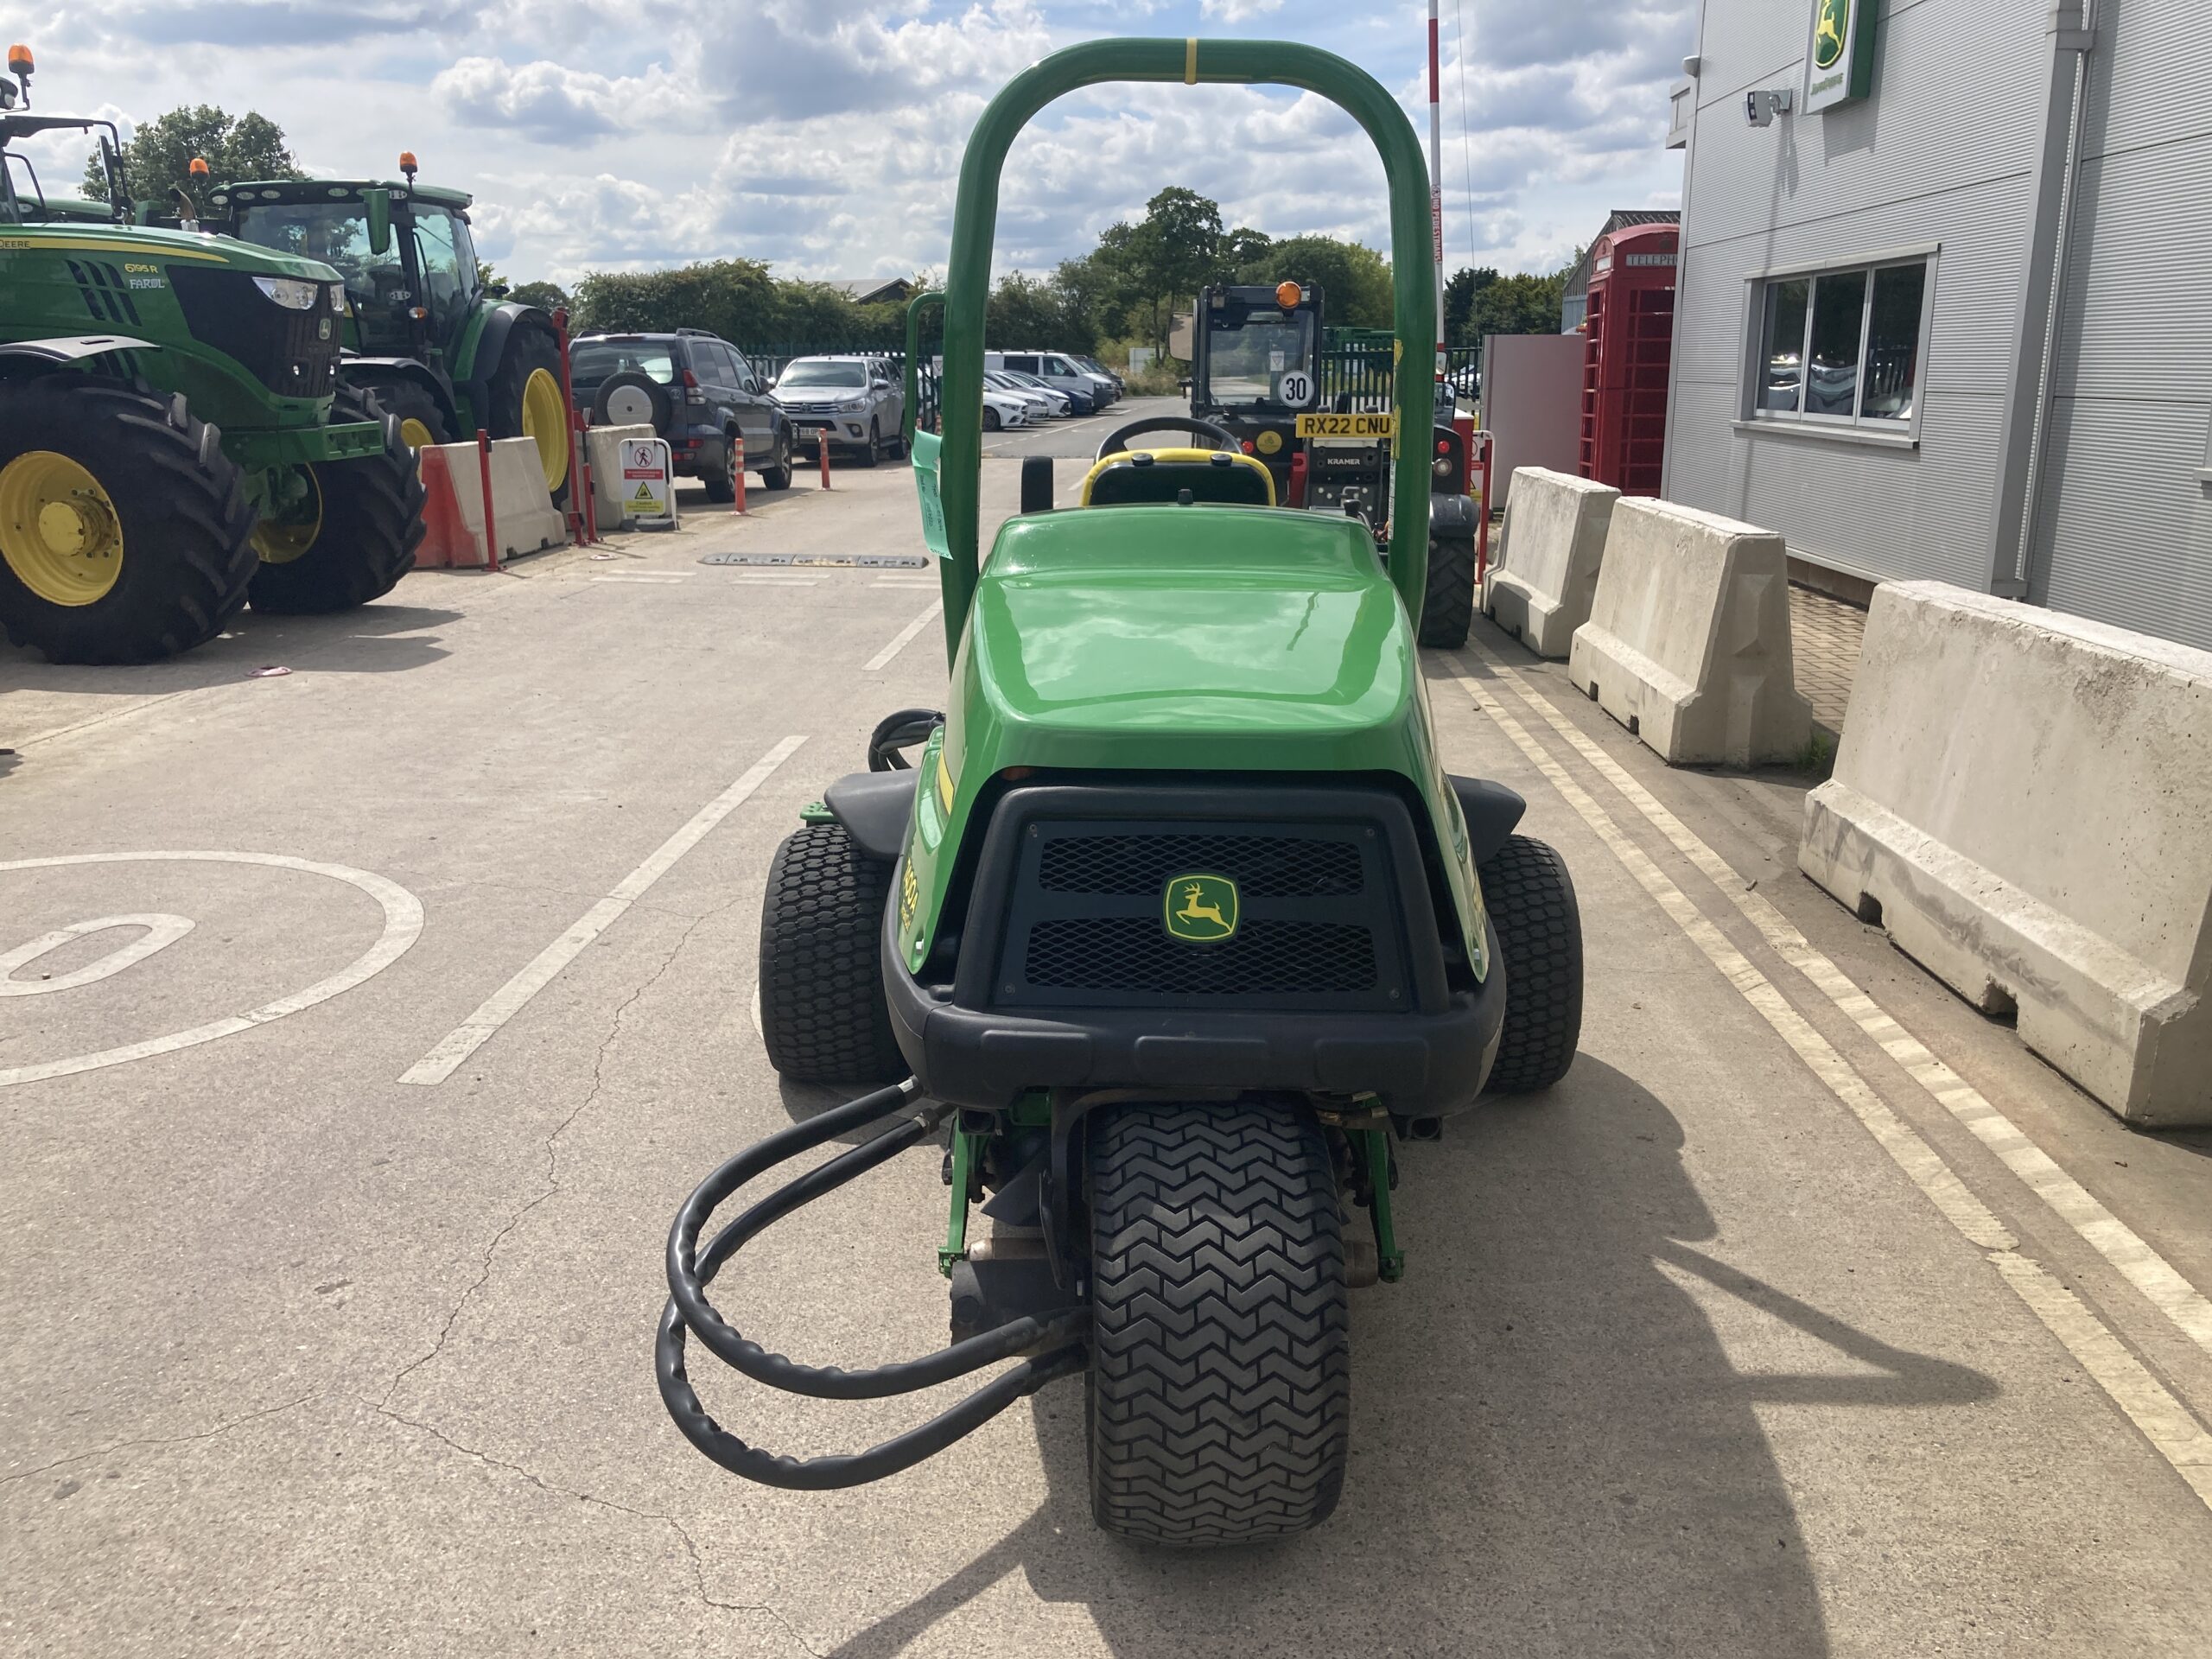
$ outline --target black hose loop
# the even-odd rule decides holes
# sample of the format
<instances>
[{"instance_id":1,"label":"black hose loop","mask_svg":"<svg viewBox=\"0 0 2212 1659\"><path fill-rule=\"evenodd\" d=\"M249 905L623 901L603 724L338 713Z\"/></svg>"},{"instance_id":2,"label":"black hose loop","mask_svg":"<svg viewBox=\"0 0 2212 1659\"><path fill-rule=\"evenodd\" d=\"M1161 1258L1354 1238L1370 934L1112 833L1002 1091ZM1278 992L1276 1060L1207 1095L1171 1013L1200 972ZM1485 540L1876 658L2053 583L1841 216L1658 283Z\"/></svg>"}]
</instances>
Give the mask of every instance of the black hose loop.
<instances>
[{"instance_id":1,"label":"black hose loop","mask_svg":"<svg viewBox=\"0 0 2212 1659\"><path fill-rule=\"evenodd\" d=\"M793 1179L750 1206L699 1249L699 1237L715 1209L750 1179L840 1135L891 1117L918 1097L918 1085L912 1077L773 1135L728 1160L692 1193L671 1226L666 1270L671 1291L656 1336L656 1379L664 1403L684 1436L712 1460L740 1475L770 1485L823 1491L881 1478L944 1449L1045 1383L1083 1369L1089 1313L1081 1307L1017 1319L923 1357L857 1371L799 1364L745 1338L707 1300L705 1287L738 1249L774 1222L932 1135L954 1109L938 1104ZM684 1351L690 1334L747 1377L790 1392L819 1398L868 1399L917 1391L1020 1355L1029 1356L930 1421L861 1453L799 1460L753 1448L708 1414L687 1376Z\"/></svg>"}]
</instances>

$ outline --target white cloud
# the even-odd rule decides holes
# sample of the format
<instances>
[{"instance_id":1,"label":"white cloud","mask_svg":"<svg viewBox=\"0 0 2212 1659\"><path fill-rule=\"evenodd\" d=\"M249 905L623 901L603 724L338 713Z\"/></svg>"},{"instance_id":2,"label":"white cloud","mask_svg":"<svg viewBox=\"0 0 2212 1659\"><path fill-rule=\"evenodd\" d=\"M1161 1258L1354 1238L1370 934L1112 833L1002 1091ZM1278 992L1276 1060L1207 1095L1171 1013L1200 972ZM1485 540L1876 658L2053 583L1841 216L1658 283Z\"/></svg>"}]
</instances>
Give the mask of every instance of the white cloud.
<instances>
[{"instance_id":1,"label":"white cloud","mask_svg":"<svg viewBox=\"0 0 2212 1659\"><path fill-rule=\"evenodd\" d=\"M1283 0L1201 0L1201 15L1206 18L1234 24L1276 12L1281 10Z\"/></svg>"}]
</instances>

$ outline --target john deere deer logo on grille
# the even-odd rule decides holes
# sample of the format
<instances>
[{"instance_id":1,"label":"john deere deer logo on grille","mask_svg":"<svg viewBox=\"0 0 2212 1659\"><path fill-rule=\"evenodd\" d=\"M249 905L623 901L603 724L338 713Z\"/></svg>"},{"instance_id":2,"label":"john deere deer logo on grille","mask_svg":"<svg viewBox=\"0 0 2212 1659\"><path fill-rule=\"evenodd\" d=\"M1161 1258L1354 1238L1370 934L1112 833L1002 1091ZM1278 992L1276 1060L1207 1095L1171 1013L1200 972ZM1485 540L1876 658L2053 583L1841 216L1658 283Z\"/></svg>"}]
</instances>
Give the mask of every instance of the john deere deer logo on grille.
<instances>
[{"instance_id":1,"label":"john deere deer logo on grille","mask_svg":"<svg viewBox=\"0 0 2212 1659\"><path fill-rule=\"evenodd\" d=\"M1166 885L1164 895L1164 926L1170 937L1190 943L1213 943L1229 939L1236 933L1239 918L1239 894L1234 881L1215 874L1189 874L1173 877Z\"/></svg>"},{"instance_id":2,"label":"john deere deer logo on grille","mask_svg":"<svg viewBox=\"0 0 2212 1659\"><path fill-rule=\"evenodd\" d=\"M1815 51L1816 67L1826 69L1834 66L1845 51L1849 0L1818 0L1815 26Z\"/></svg>"}]
</instances>

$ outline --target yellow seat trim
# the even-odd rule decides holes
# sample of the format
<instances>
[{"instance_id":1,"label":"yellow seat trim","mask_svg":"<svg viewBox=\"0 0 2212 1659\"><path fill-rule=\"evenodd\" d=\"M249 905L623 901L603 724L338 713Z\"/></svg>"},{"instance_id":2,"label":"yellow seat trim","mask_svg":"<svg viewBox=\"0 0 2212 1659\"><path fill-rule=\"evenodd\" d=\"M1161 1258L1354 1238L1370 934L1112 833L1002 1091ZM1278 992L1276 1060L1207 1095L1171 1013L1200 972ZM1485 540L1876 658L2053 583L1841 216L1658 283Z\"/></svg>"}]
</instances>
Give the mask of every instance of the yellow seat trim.
<instances>
[{"instance_id":1,"label":"yellow seat trim","mask_svg":"<svg viewBox=\"0 0 2212 1659\"><path fill-rule=\"evenodd\" d=\"M1232 462L1256 470L1266 483L1268 506L1277 505L1273 474L1265 464L1255 457L1235 451L1192 448L1181 448L1145 451L1118 451L1102 458L1088 471L1082 482L1078 505L1090 506L1094 482L1108 469L1120 463L1133 462L1137 454L1149 454L1155 462L1202 462L1211 465L1215 456L1227 454Z\"/></svg>"}]
</instances>

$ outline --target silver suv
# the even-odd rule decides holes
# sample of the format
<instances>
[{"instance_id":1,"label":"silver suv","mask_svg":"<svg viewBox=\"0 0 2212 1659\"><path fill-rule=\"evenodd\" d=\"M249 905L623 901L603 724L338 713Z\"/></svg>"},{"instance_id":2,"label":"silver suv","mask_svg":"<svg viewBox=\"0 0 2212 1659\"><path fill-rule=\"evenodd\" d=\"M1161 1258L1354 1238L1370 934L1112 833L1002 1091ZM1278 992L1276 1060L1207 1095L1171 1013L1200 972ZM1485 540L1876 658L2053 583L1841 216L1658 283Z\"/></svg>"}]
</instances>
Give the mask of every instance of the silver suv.
<instances>
[{"instance_id":1,"label":"silver suv","mask_svg":"<svg viewBox=\"0 0 2212 1659\"><path fill-rule=\"evenodd\" d=\"M856 355L799 357L786 365L774 384L772 395L788 418L803 454L813 452L825 430L834 451L855 455L863 466L873 467L883 455L903 454L904 396L899 376L887 359Z\"/></svg>"}]
</instances>

